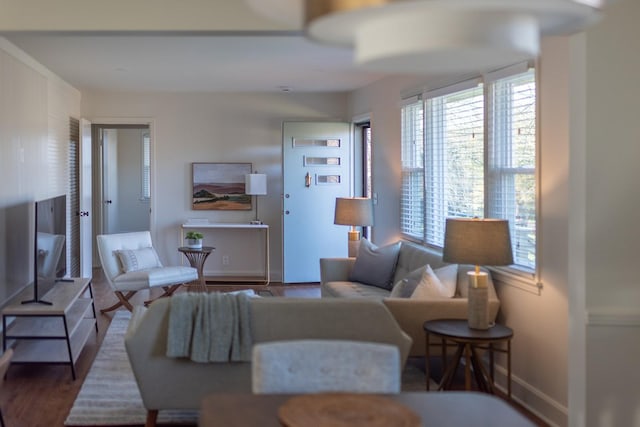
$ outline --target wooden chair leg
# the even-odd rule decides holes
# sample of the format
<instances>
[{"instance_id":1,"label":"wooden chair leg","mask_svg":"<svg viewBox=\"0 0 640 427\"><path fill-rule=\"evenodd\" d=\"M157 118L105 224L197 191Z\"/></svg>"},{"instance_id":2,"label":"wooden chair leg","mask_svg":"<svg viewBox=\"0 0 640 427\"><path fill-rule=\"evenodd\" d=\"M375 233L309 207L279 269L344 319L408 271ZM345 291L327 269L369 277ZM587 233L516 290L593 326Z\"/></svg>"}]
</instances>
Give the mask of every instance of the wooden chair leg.
<instances>
[{"instance_id":1,"label":"wooden chair leg","mask_svg":"<svg viewBox=\"0 0 640 427\"><path fill-rule=\"evenodd\" d=\"M115 291L115 295L117 296L118 300L115 304L105 309L101 309L101 313L105 313L116 309L122 306L126 307L129 311L133 311L133 307L129 300L137 291L129 291L125 294L119 291Z\"/></svg>"},{"instance_id":2,"label":"wooden chair leg","mask_svg":"<svg viewBox=\"0 0 640 427\"><path fill-rule=\"evenodd\" d=\"M145 427L156 427L156 425L158 414L158 410L147 410L147 415Z\"/></svg>"},{"instance_id":3,"label":"wooden chair leg","mask_svg":"<svg viewBox=\"0 0 640 427\"><path fill-rule=\"evenodd\" d=\"M182 286L182 284L179 284L175 285L167 286L163 287L164 292L161 296L161 297L170 296L181 286Z\"/></svg>"},{"instance_id":4,"label":"wooden chair leg","mask_svg":"<svg viewBox=\"0 0 640 427\"><path fill-rule=\"evenodd\" d=\"M144 302L144 305L147 306L157 299L165 297L169 297L179 288L184 284L176 284L178 285L163 286L164 293L158 297L153 299L148 300Z\"/></svg>"}]
</instances>

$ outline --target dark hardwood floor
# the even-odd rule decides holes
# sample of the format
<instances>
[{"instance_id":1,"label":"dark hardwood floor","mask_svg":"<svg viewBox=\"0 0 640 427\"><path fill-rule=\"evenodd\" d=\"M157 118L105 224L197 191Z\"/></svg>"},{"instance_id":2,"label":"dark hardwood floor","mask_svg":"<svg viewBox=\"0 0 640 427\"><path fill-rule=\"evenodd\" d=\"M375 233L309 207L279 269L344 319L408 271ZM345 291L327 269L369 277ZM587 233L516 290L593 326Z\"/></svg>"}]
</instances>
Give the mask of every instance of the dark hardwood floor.
<instances>
[{"instance_id":1,"label":"dark hardwood floor","mask_svg":"<svg viewBox=\"0 0 640 427\"><path fill-rule=\"evenodd\" d=\"M101 269L94 270L93 289L97 312L99 333L91 335L76 364L77 379L72 381L70 367L61 365L14 365L9 368L5 381L0 390L0 404L7 427L62 427L70 409L94 359L108 327L113 317L113 312L100 315L99 310L112 304L116 298L103 278ZM244 285L209 284L210 289L225 291L251 288L258 292L268 291L274 296L309 298L320 298L320 291L317 283L294 285L285 285L273 283L267 287L260 285ZM136 304L142 304L143 301L157 296L158 291L153 291L151 295L147 292L141 292L131 300ZM547 425L528 412L515 406L535 423L541 426Z\"/></svg>"}]
</instances>

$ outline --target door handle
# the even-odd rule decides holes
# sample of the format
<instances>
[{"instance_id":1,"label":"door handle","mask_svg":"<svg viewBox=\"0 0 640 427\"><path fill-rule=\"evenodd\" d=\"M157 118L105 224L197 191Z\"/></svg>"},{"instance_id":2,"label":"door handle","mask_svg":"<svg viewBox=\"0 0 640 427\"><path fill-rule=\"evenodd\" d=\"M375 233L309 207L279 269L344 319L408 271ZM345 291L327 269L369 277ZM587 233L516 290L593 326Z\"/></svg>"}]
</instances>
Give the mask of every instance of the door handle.
<instances>
[{"instance_id":1,"label":"door handle","mask_svg":"<svg viewBox=\"0 0 640 427\"><path fill-rule=\"evenodd\" d=\"M77 211L76 214L76 216L89 216L89 212L87 211Z\"/></svg>"},{"instance_id":2,"label":"door handle","mask_svg":"<svg viewBox=\"0 0 640 427\"><path fill-rule=\"evenodd\" d=\"M112 200L105 200L104 203L107 204L112 204Z\"/></svg>"},{"instance_id":3,"label":"door handle","mask_svg":"<svg viewBox=\"0 0 640 427\"><path fill-rule=\"evenodd\" d=\"M311 176L308 171L305 176L305 187L310 187L311 183Z\"/></svg>"}]
</instances>

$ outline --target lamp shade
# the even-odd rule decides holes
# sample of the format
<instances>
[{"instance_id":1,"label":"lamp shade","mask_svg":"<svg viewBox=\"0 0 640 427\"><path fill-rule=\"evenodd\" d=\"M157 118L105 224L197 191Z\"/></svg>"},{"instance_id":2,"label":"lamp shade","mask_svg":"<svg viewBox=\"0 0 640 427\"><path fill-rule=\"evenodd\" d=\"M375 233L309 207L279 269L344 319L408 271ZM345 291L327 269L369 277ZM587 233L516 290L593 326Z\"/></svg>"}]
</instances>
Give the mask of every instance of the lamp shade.
<instances>
[{"instance_id":1,"label":"lamp shade","mask_svg":"<svg viewBox=\"0 0 640 427\"><path fill-rule=\"evenodd\" d=\"M443 261L452 263L495 266L508 265L513 264L513 258L508 221L499 219L470 219L448 218L446 221L445 240L443 254Z\"/></svg>"},{"instance_id":2,"label":"lamp shade","mask_svg":"<svg viewBox=\"0 0 640 427\"><path fill-rule=\"evenodd\" d=\"M363 198L358 197L354 198L336 198L334 224L342 225L361 226L369 226L373 225L373 206L370 198Z\"/></svg>"},{"instance_id":3,"label":"lamp shade","mask_svg":"<svg viewBox=\"0 0 640 427\"><path fill-rule=\"evenodd\" d=\"M264 174L253 173L245 175L245 194L250 195L267 195L267 176Z\"/></svg>"}]
</instances>

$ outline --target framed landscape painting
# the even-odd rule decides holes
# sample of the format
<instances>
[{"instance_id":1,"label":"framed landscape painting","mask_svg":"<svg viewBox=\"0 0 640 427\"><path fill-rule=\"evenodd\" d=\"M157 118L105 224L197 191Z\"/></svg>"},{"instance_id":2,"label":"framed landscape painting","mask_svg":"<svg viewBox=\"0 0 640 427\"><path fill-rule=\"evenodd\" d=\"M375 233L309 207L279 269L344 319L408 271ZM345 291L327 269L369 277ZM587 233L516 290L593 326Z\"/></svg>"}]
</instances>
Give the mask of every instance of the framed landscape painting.
<instances>
[{"instance_id":1,"label":"framed landscape painting","mask_svg":"<svg viewBox=\"0 0 640 427\"><path fill-rule=\"evenodd\" d=\"M192 190L192 210L252 210L252 199L250 195L245 194L245 175L252 173L252 163L192 163L192 170L193 183Z\"/></svg>"}]
</instances>

